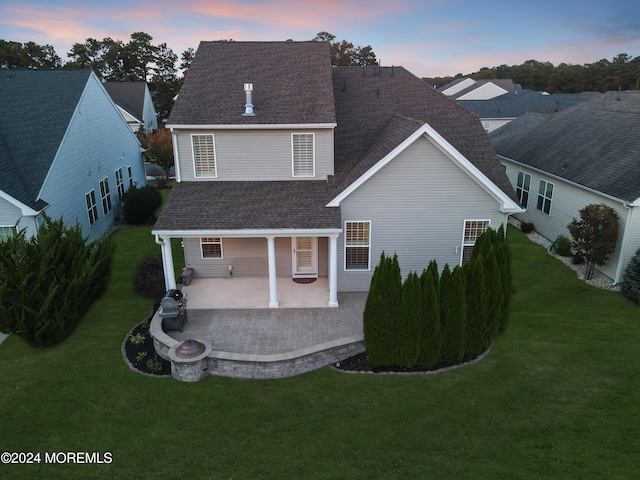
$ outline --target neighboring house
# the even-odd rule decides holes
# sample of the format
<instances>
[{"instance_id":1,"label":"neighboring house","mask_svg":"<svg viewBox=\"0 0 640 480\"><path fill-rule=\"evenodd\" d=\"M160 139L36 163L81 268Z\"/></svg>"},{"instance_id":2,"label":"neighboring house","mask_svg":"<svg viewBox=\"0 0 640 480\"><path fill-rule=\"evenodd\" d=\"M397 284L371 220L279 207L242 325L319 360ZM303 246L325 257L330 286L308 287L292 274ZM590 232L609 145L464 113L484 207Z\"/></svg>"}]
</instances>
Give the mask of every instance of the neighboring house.
<instances>
[{"instance_id":1,"label":"neighboring house","mask_svg":"<svg viewBox=\"0 0 640 480\"><path fill-rule=\"evenodd\" d=\"M562 235L571 238L567 226L586 205L603 203L615 209L620 221L618 245L606 265L597 268L616 283L620 281L626 265L640 246L640 91L599 93L591 99L552 115L525 115L489 135L496 151L499 155L521 202L528 209L517 218L533 222L535 230L551 241Z\"/></svg>"},{"instance_id":2,"label":"neighboring house","mask_svg":"<svg viewBox=\"0 0 640 480\"><path fill-rule=\"evenodd\" d=\"M133 131L136 132L142 127L146 133L154 132L158 127L157 115L148 86L146 82L105 82L104 86L107 91L117 106L119 110Z\"/></svg>"},{"instance_id":3,"label":"neighboring house","mask_svg":"<svg viewBox=\"0 0 640 480\"><path fill-rule=\"evenodd\" d=\"M328 277L328 306L338 306L338 292L366 291L381 253L398 254L403 274L424 269L432 258L440 264L459 265L468 256L477 236L490 226L497 229L513 213L523 211L478 118L401 67L331 67L328 42L201 42L167 126L172 130L176 163L176 183L152 232L161 245L168 289L176 287L170 238L183 238L185 264L195 270L195 278L230 276L263 276L269 278L269 307L278 307L276 277Z\"/></svg>"},{"instance_id":4,"label":"neighboring house","mask_svg":"<svg viewBox=\"0 0 640 480\"><path fill-rule=\"evenodd\" d=\"M459 78L439 88L438 91L456 100L488 100L505 94L511 92L521 90L521 85L513 83L512 79L485 79L475 80L471 78Z\"/></svg>"},{"instance_id":5,"label":"neighboring house","mask_svg":"<svg viewBox=\"0 0 640 480\"><path fill-rule=\"evenodd\" d=\"M104 234L112 223L119 207L119 196L132 185L145 183L141 145L118 111L96 75L89 70L1 70L0 95L0 229L0 239L10 236L25 228L28 235L34 235L42 221L42 212L54 219L63 218L67 225L81 224L85 236L92 240Z\"/></svg>"},{"instance_id":6,"label":"neighboring house","mask_svg":"<svg viewBox=\"0 0 640 480\"><path fill-rule=\"evenodd\" d=\"M580 101L590 98L598 93L586 93L579 96L567 94L559 94L549 95L529 90L516 90L488 100L463 100L457 99L457 102L477 115L487 133L495 130L505 125L511 121L527 113L551 114L566 109Z\"/></svg>"}]
</instances>

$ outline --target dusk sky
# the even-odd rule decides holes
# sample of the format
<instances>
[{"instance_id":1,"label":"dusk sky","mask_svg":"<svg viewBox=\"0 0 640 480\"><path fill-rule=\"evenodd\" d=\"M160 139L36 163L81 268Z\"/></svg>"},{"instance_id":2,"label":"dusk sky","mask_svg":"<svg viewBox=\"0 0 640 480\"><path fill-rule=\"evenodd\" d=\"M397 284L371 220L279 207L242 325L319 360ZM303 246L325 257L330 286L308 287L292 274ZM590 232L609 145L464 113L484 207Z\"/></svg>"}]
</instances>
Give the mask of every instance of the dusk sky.
<instances>
[{"instance_id":1,"label":"dusk sky","mask_svg":"<svg viewBox=\"0 0 640 480\"><path fill-rule=\"evenodd\" d=\"M166 43L178 56L189 47L196 49L200 41L227 39L242 41L311 40L318 32L326 31L357 46L371 45L382 65L402 65L417 76L427 77L474 73L481 68L502 65L518 65L529 59L558 63L585 64L604 59L611 60L619 53L640 57L640 2L636 0L513 0L509 1L487 0L353 0L177 0L115 0L109 1L81 0L4 0L0 6L0 40L52 45L64 62L73 43L83 43L88 38L102 39L108 37L128 43L132 32L141 31L153 36L152 44Z\"/></svg>"}]
</instances>

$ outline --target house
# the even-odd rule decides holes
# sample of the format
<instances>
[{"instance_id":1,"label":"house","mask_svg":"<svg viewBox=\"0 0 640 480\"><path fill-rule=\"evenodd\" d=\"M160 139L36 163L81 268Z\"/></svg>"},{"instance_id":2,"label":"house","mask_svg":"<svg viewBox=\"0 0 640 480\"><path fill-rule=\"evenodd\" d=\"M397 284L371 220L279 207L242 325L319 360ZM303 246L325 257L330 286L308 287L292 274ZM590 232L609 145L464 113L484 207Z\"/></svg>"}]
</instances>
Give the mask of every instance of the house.
<instances>
[{"instance_id":1,"label":"house","mask_svg":"<svg viewBox=\"0 0 640 480\"><path fill-rule=\"evenodd\" d=\"M527 113L551 114L569 107L580 101L598 94L587 92L578 96L573 94L556 94L552 95L544 94L530 90L516 90L487 100L465 100L457 99L458 103L476 114L482 123L484 129L488 133Z\"/></svg>"},{"instance_id":2,"label":"house","mask_svg":"<svg viewBox=\"0 0 640 480\"><path fill-rule=\"evenodd\" d=\"M481 79L477 80L467 77L457 79L439 88L438 91L456 100L488 100L505 94L510 92L514 92L522 89L519 84L514 84L511 79Z\"/></svg>"},{"instance_id":3,"label":"house","mask_svg":"<svg viewBox=\"0 0 640 480\"><path fill-rule=\"evenodd\" d=\"M84 235L93 240L103 235L111 225L119 207L119 197L132 185L142 185L145 181L141 145L119 112L96 75L89 70L26 70L8 69L1 71L0 94L0 231L1 239L14 235L17 230L26 229L27 235L34 235L42 221L43 212L53 219L63 217L67 225L81 224Z\"/></svg>"},{"instance_id":4,"label":"house","mask_svg":"<svg viewBox=\"0 0 640 480\"><path fill-rule=\"evenodd\" d=\"M607 263L598 269L615 283L620 281L626 265L640 246L640 90L599 94L570 108L551 115L528 114L491 133L490 138L506 169L507 174L526 212L515 215L519 219L532 222L536 231L551 241L562 235L571 238L567 226L575 218L579 218L579 210L590 204L607 204L615 210L619 219L618 245Z\"/></svg>"},{"instance_id":5,"label":"house","mask_svg":"<svg viewBox=\"0 0 640 480\"><path fill-rule=\"evenodd\" d=\"M522 212L509 181L476 116L401 67L331 67L328 42L201 42L167 124L173 134L177 181L152 232L162 249L167 288L176 288L171 238L182 238L186 266L193 269L195 279L213 277L263 276L269 279L269 307L279 306L276 278L328 278L327 305L338 306L338 292L367 291L374 269L382 252L398 254L403 274L424 269L433 258L442 266L462 264L477 238L488 225L497 229L513 213Z\"/></svg>"},{"instance_id":6,"label":"house","mask_svg":"<svg viewBox=\"0 0 640 480\"><path fill-rule=\"evenodd\" d=\"M136 132L142 127L146 133L154 132L158 127L157 115L148 86L146 82L105 82L104 86L107 91L117 106L119 110L133 131Z\"/></svg>"}]
</instances>

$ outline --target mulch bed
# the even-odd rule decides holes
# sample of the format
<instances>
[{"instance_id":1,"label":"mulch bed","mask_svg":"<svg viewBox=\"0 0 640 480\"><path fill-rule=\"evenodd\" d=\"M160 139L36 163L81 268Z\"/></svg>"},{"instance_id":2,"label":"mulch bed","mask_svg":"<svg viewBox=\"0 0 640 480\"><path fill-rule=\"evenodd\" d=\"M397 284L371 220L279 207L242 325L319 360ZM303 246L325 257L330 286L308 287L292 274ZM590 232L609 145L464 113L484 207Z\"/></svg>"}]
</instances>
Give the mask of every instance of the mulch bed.
<instances>
[{"instance_id":1,"label":"mulch bed","mask_svg":"<svg viewBox=\"0 0 640 480\"><path fill-rule=\"evenodd\" d=\"M156 354L151 335L149 333L149 327L146 321L139 324L126 336L123 346L123 353L127 362L132 369L141 373L156 376L171 376L171 363L165 360ZM131 342L132 338L138 338L142 339L144 336L144 340L139 344Z\"/></svg>"},{"instance_id":2,"label":"mulch bed","mask_svg":"<svg viewBox=\"0 0 640 480\"><path fill-rule=\"evenodd\" d=\"M427 368L422 367L410 368L399 366L372 367L368 362L366 352L355 355L332 365L334 368L348 372L359 373L432 373L442 371L459 367L469 363L472 363L484 357L489 352L490 348L476 358L470 359L465 359L461 362L457 364L449 364L443 363Z\"/></svg>"}]
</instances>

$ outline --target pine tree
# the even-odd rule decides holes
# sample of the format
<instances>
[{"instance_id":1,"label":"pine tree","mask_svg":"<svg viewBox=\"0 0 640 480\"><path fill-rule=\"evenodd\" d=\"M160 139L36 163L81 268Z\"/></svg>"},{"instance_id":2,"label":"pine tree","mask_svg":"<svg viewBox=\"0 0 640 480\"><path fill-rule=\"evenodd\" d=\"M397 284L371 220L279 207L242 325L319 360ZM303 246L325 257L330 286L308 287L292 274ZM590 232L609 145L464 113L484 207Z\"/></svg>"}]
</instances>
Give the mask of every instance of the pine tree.
<instances>
[{"instance_id":1,"label":"pine tree","mask_svg":"<svg viewBox=\"0 0 640 480\"><path fill-rule=\"evenodd\" d=\"M421 367L428 368L436 365L441 361L443 340L441 331L440 302L438 288L439 281L434 276L434 269L429 267L426 271L424 289L423 287L422 322L422 327L420 343L420 353L418 363Z\"/></svg>"}]
</instances>

